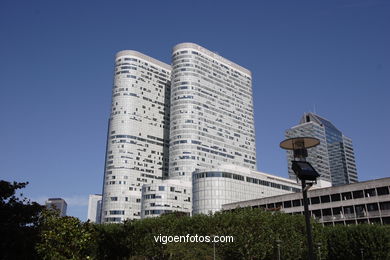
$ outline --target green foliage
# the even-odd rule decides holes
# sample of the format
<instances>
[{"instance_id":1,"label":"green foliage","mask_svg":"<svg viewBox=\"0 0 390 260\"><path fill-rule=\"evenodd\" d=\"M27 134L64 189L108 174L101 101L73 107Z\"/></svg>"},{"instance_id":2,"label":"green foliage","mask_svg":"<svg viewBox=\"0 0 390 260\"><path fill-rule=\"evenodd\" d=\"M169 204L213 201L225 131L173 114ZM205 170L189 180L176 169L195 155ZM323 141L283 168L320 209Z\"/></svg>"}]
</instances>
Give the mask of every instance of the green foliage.
<instances>
[{"instance_id":1,"label":"green foliage","mask_svg":"<svg viewBox=\"0 0 390 260\"><path fill-rule=\"evenodd\" d=\"M209 260L213 260L214 253L213 246L205 243L168 243L165 252L168 256L168 259L172 260L174 259L189 260L198 259ZM219 260L222 259L218 256L215 257Z\"/></svg>"},{"instance_id":2,"label":"green foliage","mask_svg":"<svg viewBox=\"0 0 390 260\"><path fill-rule=\"evenodd\" d=\"M38 233L39 215L43 208L42 206L35 202L31 202L21 194L20 196L16 196L16 191L25 187L28 183L9 182L0 180L0 255L0 259L36 259L37 257L34 245L38 239Z\"/></svg>"},{"instance_id":3,"label":"green foliage","mask_svg":"<svg viewBox=\"0 0 390 260\"><path fill-rule=\"evenodd\" d=\"M133 250L132 245L134 239L128 240L133 237L128 234L133 234L132 227L128 225L124 224L103 224L101 225L95 225L95 230L97 234L95 242L95 249L94 258L99 259L112 259L113 255L118 259L126 259L132 255Z\"/></svg>"},{"instance_id":4,"label":"green foliage","mask_svg":"<svg viewBox=\"0 0 390 260\"><path fill-rule=\"evenodd\" d=\"M302 216L294 216L277 212L269 212L261 210L249 210L219 213L210 216L198 215L192 217L170 214L155 218L133 221L128 221L123 224L97 225L97 252L94 256L98 259L133 259L213 259L214 250L212 243L166 243L156 242L154 236L182 236L191 235L206 236L221 235L233 236L235 242L229 243L215 243L217 259L276 259L277 250L276 240L281 240L281 253L282 259L306 259L306 241L304 221ZM314 223L314 236L316 241L321 241L324 249L323 255L326 255L326 238L321 225Z\"/></svg>"},{"instance_id":5,"label":"green foliage","mask_svg":"<svg viewBox=\"0 0 390 260\"><path fill-rule=\"evenodd\" d=\"M234 236L234 243L219 243L218 245L221 249L224 259L229 259L232 255L237 259L275 259L277 254L277 240L281 240L281 259L305 259L306 251L306 237L304 232L305 228L305 224L303 216L293 215L289 215L278 212L270 212L259 209L255 210L248 209L232 213L219 213L215 215L216 227L215 233ZM326 242L324 235L316 227L317 232L313 233L316 241Z\"/></svg>"},{"instance_id":6,"label":"green foliage","mask_svg":"<svg viewBox=\"0 0 390 260\"><path fill-rule=\"evenodd\" d=\"M365 225L342 226L340 225L333 227L327 227L325 228L327 235L329 254L328 258L337 260L338 259L348 260L361 259L361 249L363 249L363 253L364 259L381 260L390 259L390 226L384 226L363 224Z\"/></svg>"},{"instance_id":7,"label":"green foliage","mask_svg":"<svg viewBox=\"0 0 390 260\"><path fill-rule=\"evenodd\" d=\"M276 241L280 240L281 259L307 259L307 243L304 217L300 215L290 215L275 211L271 212L258 209L244 209L233 212L222 212L211 215L198 215L191 217L174 213L155 218L129 221L119 224L104 224L100 225L83 222L73 217L59 217L57 212L42 210L42 206L15 195L15 191L25 187L26 183L11 183L0 180L0 259L39 259L36 250L42 259L103 259L134 260L213 259L215 246L216 259L233 259L272 260L277 258L277 245ZM321 259L335 260L340 259L346 260L361 259L362 248L365 259L390 260L390 226L368 225L324 227L320 223L312 222L314 245L321 244ZM232 236L235 242L217 243L208 242L202 243L180 242L164 243L155 240L155 236L166 236ZM315 245L315 252L318 253L318 249Z\"/></svg>"},{"instance_id":8,"label":"green foliage","mask_svg":"<svg viewBox=\"0 0 390 260\"><path fill-rule=\"evenodd\" d=\"M37 246L37 251L43 259L88 259L92 259L93 244L95 240L96 234L94 227L88 222L82 223L78 218L72 217L59 217L57 212L51 210L43 211L42 220L41 239Z\"/></svg>"}]
</instances>

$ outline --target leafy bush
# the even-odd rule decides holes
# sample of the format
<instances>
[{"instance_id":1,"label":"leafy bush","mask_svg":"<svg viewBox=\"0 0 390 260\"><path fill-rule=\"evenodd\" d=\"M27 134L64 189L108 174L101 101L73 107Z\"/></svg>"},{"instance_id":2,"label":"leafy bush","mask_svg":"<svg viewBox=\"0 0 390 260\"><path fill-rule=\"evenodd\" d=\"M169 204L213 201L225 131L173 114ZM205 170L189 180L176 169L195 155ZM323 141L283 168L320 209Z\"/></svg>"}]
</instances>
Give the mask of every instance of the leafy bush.
<instances>
[{"instance_id":1,"label":"leafy bush","mask_svg":"<svg viewBox=\"0 0 390 260\"><path fill-rule=\"evenodd\" d=\"M31 202L21 194L17 196L16 191L25 187L28 183L11 182L0 180L0 259L38 259L35 248L35 243L38 241L39 233L38 227L39 223L39 216L44 207L37 203Z\"/></svg>"},{"instance_id":2,"label":"leafy bush","mask_svg":"<svg viewBox=\"0 0 390 260\"><path fill-rule=\"evenodd\" d=\"M42 206L30 202L25 198L21 199L15 195L15 191L25 187L27 183L11 183L0 180L0 259L38 259L39 255L43 259L125 259L129 260L162 259L213 259L215 254L217 259L242 259L271 260L277 257L277 240L281 240L280 245L281 259L307 259L307 245L304 216L300 215L290 215L275 211L266 211L259 209L243 209L232 212L220 212L213 215L198 215L191 217L175 213L149 219L126 221L120 224L92 224L73 217L59 217L56 212L43 210ZM390 260L390 226L368 225L323 227L320 223L312 222L314 245L321 243L321 259L340 260L362 259L362 252L365 259L380 260ZM155 236L166 236L233 236L235 242L227 243L162 243L155 240Z\"/></svg>"},{"instance_id":3,"label":"leafy bush","mask_svg":"<svg viewBox=\"0 0 390 260\"><path fill-rule=\"evenodd\" d=\"M343 226L339 225L325 228L327 236L328 246L329 252L328 259L352 260L357 259L362 259L362 252L364 259L381 260L390 259L390 227L388 226L372 225L365 224L361 225Z\"/></svg>"}]
</instances>

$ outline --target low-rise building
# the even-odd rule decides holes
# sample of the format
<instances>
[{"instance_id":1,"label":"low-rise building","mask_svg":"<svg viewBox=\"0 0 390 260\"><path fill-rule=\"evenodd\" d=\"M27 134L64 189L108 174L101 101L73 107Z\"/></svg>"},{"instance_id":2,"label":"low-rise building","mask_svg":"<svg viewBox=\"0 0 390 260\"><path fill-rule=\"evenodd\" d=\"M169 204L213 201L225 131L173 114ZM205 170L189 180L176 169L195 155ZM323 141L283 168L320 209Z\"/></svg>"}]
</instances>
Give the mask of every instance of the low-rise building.
<instances>
[{"instance_id":1,"label":"low-rise building","mask_svg":"<svg viewBox=\"0 0 390 260\"><path fill-rule=\"evenodd\" d=\"M214 213L221 210L223 204L236 202L284 194L296 192L300 192L300 185L294 181L289 179L280 177L246 168L234 165L226 165L204 170L193 172L193 214L205 214Z\"/></svg>"},{"instance_id":2,"label":"low-rise building","mask_svg":"<svg viewBox=\"0 0 390 260\"><path fill-rule=\"evenodd\" d=\"M311 216L325 225L369 223L390 224L390 178L384 178L373 180L339 186L308 190L309 209ZM294 214L303 214L304 210L301 192L270 197L243 201L232 203L228 203L222 206L223 210L234 210L237 208L250 208L279 209L285 213Z\"/></svg>"},{"instance_id":3,"label":"low-rise building","mask_svg":"<svg viewBox=\"0 0 390 260\"><path fill-rule=\"evenodd\" d=\"M141 218L157 217L163 214L177 212L181 212L190 216L191 212L191 184L190 182L178 179L168 179L163 181L150 184L144 184L142 187L141 214Z\"/></svg>"}]
</instances>

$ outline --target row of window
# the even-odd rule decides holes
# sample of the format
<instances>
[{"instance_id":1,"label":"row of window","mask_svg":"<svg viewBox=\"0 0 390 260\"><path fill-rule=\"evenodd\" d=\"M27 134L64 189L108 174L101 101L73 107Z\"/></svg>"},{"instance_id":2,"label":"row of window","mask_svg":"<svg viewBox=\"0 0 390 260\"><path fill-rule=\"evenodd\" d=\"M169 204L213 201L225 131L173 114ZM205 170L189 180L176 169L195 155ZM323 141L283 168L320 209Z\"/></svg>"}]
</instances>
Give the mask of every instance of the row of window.
<instances>
[{"instance_id":1,"label":"row of window","mask_svg":"<svg viewBox=\"0 0 390 260\"><path fill-rule=\"evenodd\" d=\"M370 189L360 190L349 192L339 193L328 195L319 196L308 198L308 204L317 204L334 202L346 200L365 198L371 198L369 197L388 195L390 194L389 187L384 185L383 187L374 188ZM266 208L287 208L303 206L303 199L297 199L295 200L291 200L280 202L265 204L259 205L259 207Z\"/></svg>"},{"instance_id":2,"label":"row of window","mask_svg":"<svg viewBox=\"0 0 390 260\"><path fill-rule=\"evenodd\" d=\"M199 173L194 173L193 175L193 179L195 180L201 178L218 177L234 179L240 181L245 181L245 178L247 182L279 189L287 190L288 191L298 192L301 190L300 189L281 184L276 183L259 179L250 177L245 177L241 175L228 172L203 172Z\"/></svg>"}]
</instances>

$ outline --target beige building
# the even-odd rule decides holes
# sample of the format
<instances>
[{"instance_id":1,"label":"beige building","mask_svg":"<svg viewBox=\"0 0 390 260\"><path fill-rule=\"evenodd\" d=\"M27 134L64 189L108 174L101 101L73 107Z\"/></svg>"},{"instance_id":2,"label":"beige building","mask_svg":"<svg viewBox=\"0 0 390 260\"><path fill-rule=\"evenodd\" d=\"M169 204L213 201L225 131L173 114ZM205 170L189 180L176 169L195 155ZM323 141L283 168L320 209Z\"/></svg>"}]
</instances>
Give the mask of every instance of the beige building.
<instances>
[{"instance_id":1,"label":"beige building","mask_svg":"<svg viewBox=\"0 0 390 260\"><path fill-rule=\"evenodd\" d=\"M379 179L333 187L308 190L309 208L311 216L325 225L371 223L386 224L390 224L390 178ZM277 208L286 213L293 214L303 214L302 193L289 194L226 204L222 206L223 210L234 210L237 208L247 208L245 207L256 208L273 209Z\"/></svg>"}]
</instances>

